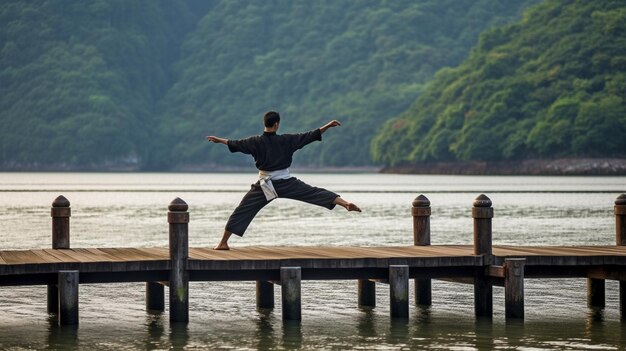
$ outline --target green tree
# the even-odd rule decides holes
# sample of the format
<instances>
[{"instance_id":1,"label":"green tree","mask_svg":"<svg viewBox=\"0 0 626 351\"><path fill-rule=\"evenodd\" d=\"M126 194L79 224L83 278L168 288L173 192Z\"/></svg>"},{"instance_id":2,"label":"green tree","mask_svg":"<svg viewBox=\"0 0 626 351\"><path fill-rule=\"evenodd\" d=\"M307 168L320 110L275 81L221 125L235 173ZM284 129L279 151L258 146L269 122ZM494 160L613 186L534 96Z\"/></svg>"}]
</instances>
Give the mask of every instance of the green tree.
<instances>
[{"instance_id":1,"label":"green tree","mask_svg":"<svg viewBox=\"0 0 626 351\"><path fill-rule=\"evenodd\" d=\"M403 124L402 130L393 129L394 121L389 122L372 141L372 155L377 162L388 165L433 160L510 160L538 157L625 157L626 151L623 136L626 112L626 58L626 38L623 31L626 20L626 3L614 0L588 2L580 0L564 1L550 0L526 10L522 20L517 23L490 30L483 33L467 59L457 67L440 70L408 110L395 119ZM449 150L450 154L432 150Z\"/></svg>"}]
</instances>

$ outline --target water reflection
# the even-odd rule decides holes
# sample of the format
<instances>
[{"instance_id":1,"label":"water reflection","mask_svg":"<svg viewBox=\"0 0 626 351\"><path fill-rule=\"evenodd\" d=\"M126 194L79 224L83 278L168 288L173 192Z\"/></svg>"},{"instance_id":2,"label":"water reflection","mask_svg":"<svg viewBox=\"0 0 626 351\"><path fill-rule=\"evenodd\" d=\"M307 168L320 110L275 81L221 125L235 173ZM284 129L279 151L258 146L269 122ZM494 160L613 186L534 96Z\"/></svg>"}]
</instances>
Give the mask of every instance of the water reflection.
<instances>
[{"instance_id":1,"label":"water reflection","mask_svg":"<svg viewBox=\"0 0 626 351\"><path fill-rule=\"evenodd\" d=\"M184 349L187 346L189 339L188 325L185 323L170 323L170 339L171 349L178 350Z\"/></svg>"},{"instance_id":2,"label":"water reflection","mask_svg":"<svg viewBox=\"0 0 626 351\"><path fill-rule=\"evenodd\" d=\"M62 326L58 324L58 315L54 314L50 314L48 317L48 328L46 349L53 350L57 350L61 349L68 350L73 350L78 348L78 325L64 325Z\"/></svg>"},{"instance_id":3,"label":"water reflection","mask_svg":"<svg viewBox=\"0 0 626 351\"><path fill-rule=\"evenodd\" d=\"M585 338L589 340L593 343L601 343L606 340L604 332L605 328L604 323L604 308L600 307L589 307L586 320L585 319L584 334Z\"/></svg>"},{"instance_id":4,"label":"water reflection","mask_svg":"<svg viewBox=\"0 0 626 351\"><path fill-rule=\"evenodd\" d=\"M481 319L475 322L475 337L474 342L476 350L493 350L496 346L494 332L494 326L491 320Z\"/></svg>"},{"instance_id":5,"label":"water reflection","mask_svg":"<svg viewBox=\"0 0 626 351\"><path fill-rule=\"evenodd\" d=\"M506 345L517 348L527 345L525 328L525 324L523 320L516 319L506 320L504 327L504 340L506 341Z\"/></svg>"},{"instance_id":6,"label":"water reflection","mask_svg":"<svg viewBox=\"0 0 626 351\"><path fill-rule=\"evenodd\" d=\"M283 321L283 347L287 349L298 349L302 347L302 340L303 342L302 333L302 327L300 321Z\"/></svg>"},{"instance_id":7,"label":"water reflection","mask_svg":"<svg viewBox=\"0 0 626 351\"><path fill-rule=\"evenodd\" d=\"M357 322L357 335L363 338L373 337L377 336L374 319L374 315L373 308L369 307L359 307L363 313L359 315Z\"/></svg>"},{"instance_id":8,"label":"water reflection","mask_svg":"<svg viewBox=\"0 0 626 351\"><path fill-rule=\"evenodd\" d=\"M400 347L406 345L409 340L409 324L407 319L390 319L390 325L389 332L387 336L387 343L396 345Z\"/></svg>"},{"instance_id":9,"label":"water reflection","mask_svg":"<svg viewBox=\"0 0 626 351\"><path fill-rule=\"evenodd\" d=\"M146 317L146 326L147 332L146 337L144 342L146 350L153 350L162 348L161 346L163 337L165 332L164 317L162 312L149 312Z\"/></svg>"},{"instance_id":10,"label":"water reflection","mask_svg":"<svg viewBox=\"0 0 626 351\"><path fill-rule=\"evenodd\" d=\"M431 306L421 305L417 305L413 308L415 308L417 312L416 316L417 320L418 323L422 325L426 325L430 323L431 321Z\"/></svg>"},{"instance_id":11,"label":"water reflection","mask_svg":"<svg viewBox=\"0 0 626 351\"><path fill-rule=\"evenodd\" d=\"M257 330L256 328L257 349L273 349L277 347L277 344L273 325L276 323L272 309L258 309L259 317L256 321Z\"/></svg>"}]
</instances>

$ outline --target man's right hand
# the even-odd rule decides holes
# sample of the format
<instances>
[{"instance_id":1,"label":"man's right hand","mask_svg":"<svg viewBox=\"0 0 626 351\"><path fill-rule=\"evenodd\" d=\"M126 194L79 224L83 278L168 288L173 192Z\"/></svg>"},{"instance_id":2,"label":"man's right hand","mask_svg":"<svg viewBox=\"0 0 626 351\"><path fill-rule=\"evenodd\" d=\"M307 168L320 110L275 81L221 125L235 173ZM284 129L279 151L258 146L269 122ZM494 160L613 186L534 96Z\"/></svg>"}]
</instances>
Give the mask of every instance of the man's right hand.
<instances>
[{"instance_id":1,"label":"man's right hand","mask_svg":"<svg viewBox=\"0 0 626 351\"><path fill-rule=\"evenodd\" d=\"M320 128L320 131L323 133L328 129L332 127L342 126L341 125L341 123L337 120L333 120L327 123L327 124Z\"/></svg>"}]
</instances>

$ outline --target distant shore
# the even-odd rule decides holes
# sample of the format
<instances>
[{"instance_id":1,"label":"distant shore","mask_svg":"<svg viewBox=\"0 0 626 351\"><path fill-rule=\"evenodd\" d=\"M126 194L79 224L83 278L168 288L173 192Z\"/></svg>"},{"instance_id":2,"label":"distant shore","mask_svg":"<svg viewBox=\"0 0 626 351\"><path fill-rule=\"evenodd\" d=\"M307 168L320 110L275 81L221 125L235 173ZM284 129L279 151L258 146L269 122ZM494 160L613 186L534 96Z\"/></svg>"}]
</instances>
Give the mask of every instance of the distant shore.
<instances>
[{"instance_id":1,"label":"distant shore","mask_svg":"<svg viewBox=\"0 0 626 351\"><path fill-rule=\"evenodd\" d=\"M512 161L486 162L488 161L427 162L404 164L391 167L363 166L353 166L345 167L294 165L292 169L294 173L374 173L401 174L433 174L456 175L574 175L617 176L626 175L626 159L620 158L564 158L551 160L539 159ZM142 169L139 165L107 163L78 166L64 164L48 165L35 164L21 165L16 164L6 165L0 165L0 172L160 172L223 173L234 172L255 173L256 169L252 166L233 166L213 164L190 165L183 165L170 169L154 169L150 170Z\"/></svg>"},{"instance_id":2,"label":"distant shore","mask_svg":"<svg viewBox=\"0 0 626 351\"><path fill-rule=\"evenodd\" d=\"M575 159L571 158L549 160L537 159L514 161L502 161L496 162L478 161L456 162L429 162L406 164L393 167L385 167L379 172L384 173L409 174L435 174L458 175L614 175L626 175L626 159L614 158L604 158L600 159L588 158Z\"/></svg>"}]
</instances>

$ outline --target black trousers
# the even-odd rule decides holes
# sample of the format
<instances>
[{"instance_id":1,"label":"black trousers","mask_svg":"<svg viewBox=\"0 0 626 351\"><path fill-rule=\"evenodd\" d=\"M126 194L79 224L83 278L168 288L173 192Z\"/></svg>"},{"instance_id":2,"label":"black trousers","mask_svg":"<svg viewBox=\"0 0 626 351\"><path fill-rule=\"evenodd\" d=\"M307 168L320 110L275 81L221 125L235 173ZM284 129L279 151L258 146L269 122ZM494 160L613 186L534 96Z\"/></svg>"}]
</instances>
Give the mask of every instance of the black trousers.
<instances>
[{"instance_id":1,"label":"black trousers","mask_svg":"<svg viewBox=\"0 0 626 351\"><path fill-rule=\"evenodd\" d=\"M272 180L273 185L279 198L285 198L297 200L324 207L331 210L335 207L334 200L340 195L322 188L313 187L303 182L296 178L292 178L281 180ZM273 200L268 201L265 196L258 182L251 185L251 189L243 198L238 206L231 215L226 225L226 230L238 236L242 236L253 219L262 208Z\"/></svg>"}]
</instances>

